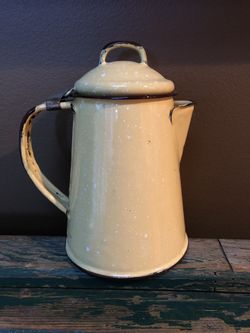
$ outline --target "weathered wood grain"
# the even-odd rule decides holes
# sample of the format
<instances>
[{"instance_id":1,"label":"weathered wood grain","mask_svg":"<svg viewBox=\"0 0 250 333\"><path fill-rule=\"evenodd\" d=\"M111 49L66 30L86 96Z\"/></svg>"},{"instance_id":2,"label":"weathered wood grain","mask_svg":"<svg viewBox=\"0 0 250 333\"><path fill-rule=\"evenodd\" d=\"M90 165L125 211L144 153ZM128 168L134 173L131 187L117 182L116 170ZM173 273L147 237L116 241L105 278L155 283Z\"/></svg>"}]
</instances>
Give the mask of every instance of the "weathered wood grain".
<instances>
[{"instance_id":1,"label":"weathered wood grain","mask_svg":"<svg viewBox=\"0 0 250 333\"><path fill-rule=\"evenodd\" d=\"M35 287L90 288L149 289L174 290L224 291L239 292L250 292L250 287L249 274L246 272L233 272L224 253L218 240L210 239L191 239L189 243L189 248L184 258L173 268L159 275L146 279L131 281L106 280L88 275L75 266L68 258L65 251L65 237L23 236L0 236L0 259L1 263L0 276L0 287ZM238 250L234 245L234 251Z\"/></svg>"},{"instance_id":2,"label":"weathered wood grain","mask_svg":"<svg viewBox=\"0 0 250 333\"><path fill-rule=\"evenodd\" d=\"M83 332L116 332L121 330L125 332L191 332L233 332L250 333L250 299L249 242L226 240L198 239L191 239L187 254L175 267L164 273L150 278L137 280L108 280L90 276L71 263L64 250L65 237L58 237L0 236L0 333L7 333L38 332L42 333Z\"/></svg>"},{"instance_id":3,"label":"weathered wood grain","mask_svg":"<svg viewBox=\"0 0 250 333\"><path fill-rule=\"evenodd\" d=\"M194 332L250 332L250 295L194 292L155 291L111 290L38 289L7 289L0 291L0 329L9 329L13 331L17 329L34 329L47 330L51 332L62 329L66 332L74 330L80 332L111 332L135 330L142 332L150 331L175 332L189 332L192 328Z\"/></svg>"},{"instance_id":4,"label":"weathered wood grain","mask_svg":"<svg viewBox=\"0 0 250 333\"><path fill-rule=\"evenodd\" d=\"M221 239L220 241L223 248L226 256L230 264L233 271L236 272L246 272L250 273L250 241L248 240L241 240L225 239Z\"/></svg>"},{"instance_id":5,"label":"weathered wood grain","mask_svg":"<svg viewBox=\"0 0 250 333\"><path fill-rule=\"evenodd\" d=\"M8 329L3 328L0 332L3 333L69 333L67 332L74 333L85 333L81 330L74 330L56 329L52 329L52 328L48 330L46 329L36 329L38 328L30 329L21 329L17 328L13 329Z\"/></svg>"},{"instance_id":6,"label":"weathered wood grain","mask_svg":"<svg viewBox=\"0 0 250 333\"><path fill-rule=\"evenodd\" d=\"M25 236L0 236L0 259L1 263L0 276L0 287L30 287L97 288L150 289L181 290L189 290L214 291L216 287L216 281L219 273L230 273L231 270L225 257L217 240L211 239L191 239L189 243L189 248L184 258L173 268L159 275L145 279L130 281L122 281L102 279L88 275L75 266L68 258L65 251L65 237ZM219 279L224 280L220 275Z\"/></svg>"}]
</instances>

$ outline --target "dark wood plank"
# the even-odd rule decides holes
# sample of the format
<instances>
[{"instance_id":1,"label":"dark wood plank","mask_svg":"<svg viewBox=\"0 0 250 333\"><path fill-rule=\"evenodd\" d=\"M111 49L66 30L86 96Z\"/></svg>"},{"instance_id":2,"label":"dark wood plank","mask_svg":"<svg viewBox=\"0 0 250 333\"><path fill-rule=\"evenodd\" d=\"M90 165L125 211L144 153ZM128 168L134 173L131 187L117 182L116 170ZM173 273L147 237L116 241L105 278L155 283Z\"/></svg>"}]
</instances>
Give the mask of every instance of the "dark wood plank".
<instances>
[{"instance_id":1,"label":"dark wood plank","mask_svg":"<svg viewBox=\"0 0 250 333\"><path fill-rule=\"evenodd\" d=\"M2 328L1 331L1 333L68 333L66 332L75 333L85 333L81 330L77 330L53 329L48 329L50 330L44 329L36 329L38 328L30 329L24 329L14 328L16 329L9 328L11 329L6 328Z\"/></svg>"},{"instance_id":2,"label":"dark wood plank","mask_svg":"<svg viewBox=\"0 0 250 333\"><path fill-rule=\"evenodd\" d=\"M220 241L223 248L226 256L230 264L233 271L236 272L246 272L250 273L250 241L248 240L241 240L225 239L221 239Z\"/></svg>"},{"instance_id":3,"label":"dark wood plank","mask_svg":"<svg viewBox=\"0 0 250 333\"><path fill-rule=\"evenodd\" d=\"M154 291L112 290L41 289L13 289L0 290L0 331L9 330L14 333L16 329L45 330L51 332L58 330L64 330L64 332L116 332L120 330L129 331L134 330L140 332L159 331L166 332L191 332L250 332L250 295L238 294L227 294L195 292Z\"/></svg>"},{"instance_id":4,"label":"dark wood plank","mask_svg":"<svg viewBox=\"0 0 250 333\"><path fill-rule=\"evenodd\" d=\"M65 237L15 236L0 236L0 258L1 262L0 277L0 287L50 287L73 288L83 288L146 289L179 290L221 291L236 292L250 292L250 276L248 272L232 270L218 240L210 239L191 239L189 243L189 248L184 258L173 268L159 275L150 278L133 281L122 281L102 279L88 275L75 266L68 258L65 251ZM225 251L229 252L229 244ZM238 247L233 242L235 250ZM237 260L241 261L238 255Z\"/></svg>"},{"instance_id":5,"label":"dark wood plank","mask_svg":"<svg viewBox=\"0 0 250 333\"><path fill-rule=\"evenodd\" d=\"M221 292L242 293L246 293L250 294L250 277L249 273L245 273L244 272L237 274L233 273L225 274L218 273L216 276L215 287L215 292Z\"/></svg>"},{"instance_id":6,"label":"dark wood plank","mask_svg":"<svg viewBox=\"0 0 250 333\"><path fill-rule=\"evenodd\" d=\"M93 277L83 272L70 261L67 256L65 250L65 237L23 236L0 236L0 259L1 263L0 276L0 287L36 287L89 288L149 289L182 290L204 290L211 291L215 290L217 277L216 274L221 273L231 272L229 265L222 252L220 245L217 240L209 239L191 239L189 243L189 248L184 258L174 267L168 271L151 278L133 281L125 281L109 280Z\"/></svg>"},{"instance_id":7,"label":"dark wood plank","mask_svg":"<svg viewBox=\"0 0 250 333\"><path fill-rule=\"evenodd\" d=\"M218 272L216 275L216 291L220 291L227 292L227 291L234 292L239 292L250 293L250 240L240 240L220 239L219 241L223 251L225 258L228 262L231 272L223 272L225 273Z\"/></svg>"}]
</instances>

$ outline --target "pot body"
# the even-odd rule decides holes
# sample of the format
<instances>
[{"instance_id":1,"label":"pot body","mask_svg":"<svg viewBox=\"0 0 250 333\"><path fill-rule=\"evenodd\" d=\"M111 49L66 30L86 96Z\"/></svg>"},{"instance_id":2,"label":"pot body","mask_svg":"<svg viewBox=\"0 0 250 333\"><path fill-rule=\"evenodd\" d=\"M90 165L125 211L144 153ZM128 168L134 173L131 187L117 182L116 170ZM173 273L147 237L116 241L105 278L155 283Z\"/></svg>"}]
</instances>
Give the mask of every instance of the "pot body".
<instances>
[{"instance_id":1,"label":"pot body","mask_svg":"<svg viewBox=\"0 0 250 333\"><path fill-rule=\"evenodd\" d=\"M179 170L179 157L176 136L169 116L170 110L174 108L174 102L172 98L166 98L146 100L111 100L87 98L76 98L73 103L74 117L68 219L66 250L69 256L77 265L90 272L104 276L112 277L129 278L145 276L164 270L175 264L185 253L187 246L187 237L185 231Z\"/></svg>"}]
</instances>

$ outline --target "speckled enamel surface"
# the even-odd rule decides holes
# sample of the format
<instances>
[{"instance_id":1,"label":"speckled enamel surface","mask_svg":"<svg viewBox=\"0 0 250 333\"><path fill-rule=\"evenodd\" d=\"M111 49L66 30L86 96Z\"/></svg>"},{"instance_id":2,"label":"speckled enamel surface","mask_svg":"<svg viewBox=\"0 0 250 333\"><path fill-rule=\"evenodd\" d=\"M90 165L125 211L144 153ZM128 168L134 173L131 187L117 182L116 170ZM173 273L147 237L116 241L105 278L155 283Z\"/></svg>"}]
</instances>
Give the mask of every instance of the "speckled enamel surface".
<instances>
[{"instance_id":1,"label":"speckled enamel surface","mask_svg":"<svg viewBox=\"0 0 250 333\"><path fill-rule=\"evenodd\" d=\"M159 73L147 65L147 60L146 53L143 47L135 44L118 42L103 49L100 55L99 65L87 73L75 83L74 89L77 93L94 96L119 96L168 94L174 91L174 84L172 81L165 78ZM132 48L138 52L141 60L139 63L131 61L121 61L107 62L106 58L109 52L117 48Z\"/></svg>"},{"instance_id":2,"label":"speckled enamel surface","mask_svg":"<svg viewBox=\"0 0 250 333\"><path fill-rule=\"evenodd\" d=\"M160 74L148 67L145 50L136 44L118 42L109 44L101 53L99 66L75 83L76 92L91 94L93 98L75 98L72 103L60 101L49 108L47 102L34 108L26 115L22 124L20 145L22 158L25 169L36 186L49 200L68 216L68 223L66 249L69 256L77 265L93 273L118 278L128 278L144 276L159 272L174 265L185 253L188 242L184 223L179 166L193 110L193 104L188 101L174 101L172 97L145 99L137 99L136 95L150 94L157 95L171 92L174 88L173 82L165 79ZM74 110L71 168L69 198L53 185L42 173L34 157L31 138L32 119L42 111L53 110L57 107L62 110ZM136 63L123 61L107 63L106 58L108 52L117 47L127 47L136 49L139 53L142 62ZM128 96L134 95L134 99L118 100L95 98L97 94L117 96Z\"/></svg>"},{"instance_id":3,"label":"speckled enamel surface","mask_svg":"<svg viewBox=\"0 0 250 333\"><path fill-rule=\"evenodd\" d=\"M73 146L68 222L67 249L70 256L77 264L90 271L109 276L128 277L147 275L174 264L184 254L187 244L184 222L179 169L179 148L174 127L170 120L169 112L174 106L173 98L161 99L150 101L136 100L126 101L108 101L78 98L74 102L75 116L73 134Z\"/></svg>"},{"instance_id":4,"label":"speckled enamel surface","mask_svg":"<svg viewBox=\"0 0 250 333\"><path fill-rule=\"evenodd\" d=\"M174 89L174 85L172 81L166 79L161 75L146 64L127 61L117 61L109 63L102 64L87 73L75 83L74 89L80 94L99 95L106 96L104 95L120 96L153 94L164 94L171 93Z\"/></svg>"}]
</instances>

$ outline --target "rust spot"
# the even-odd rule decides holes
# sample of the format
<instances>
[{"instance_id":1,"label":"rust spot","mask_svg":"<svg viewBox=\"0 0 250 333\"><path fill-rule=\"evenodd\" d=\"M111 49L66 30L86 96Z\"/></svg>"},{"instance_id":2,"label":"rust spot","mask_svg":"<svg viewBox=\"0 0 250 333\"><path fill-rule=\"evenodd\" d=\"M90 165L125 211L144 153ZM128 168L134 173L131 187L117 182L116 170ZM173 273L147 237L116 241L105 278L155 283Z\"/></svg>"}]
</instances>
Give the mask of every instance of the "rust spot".
<instances>
[{"instance_id":1,"label":"rust spot","mask_svg":"<svg viewBox=\"0 0 250 333\"><path fill-rule=\"evenodd\" d=\"M147 140L147 144L150 144L151 142L151 140Z\"/></svg>"}]
</instances>

